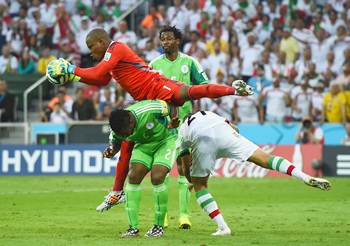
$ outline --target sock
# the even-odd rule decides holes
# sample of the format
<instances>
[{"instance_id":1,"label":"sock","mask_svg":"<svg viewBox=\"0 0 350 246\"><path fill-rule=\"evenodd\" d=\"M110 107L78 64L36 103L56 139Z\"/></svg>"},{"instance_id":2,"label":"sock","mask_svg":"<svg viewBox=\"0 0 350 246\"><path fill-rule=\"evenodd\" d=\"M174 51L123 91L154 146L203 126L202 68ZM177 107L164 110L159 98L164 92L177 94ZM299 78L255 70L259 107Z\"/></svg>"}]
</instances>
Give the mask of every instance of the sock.
<instances>
[{"instance_id":1,"label":"sock","mask_svg":"<svg viewBox=\"0 0 350 246\"><path fill-rule=\"evenodd\" d=\"M187 217L189 216L188 207L189 207L190 193L188 189L188 184L187 180L185 176L179 176L178 179L179 197L179 203L180 217Z\"/></svg>"},{"instance_id":2,"label":"sock","mask_svg":"<svg viewBox=\"0 0 350 246\"><path fill-rule=\"evenodd\" d=\"M139 216L138 218L140 204L141 196L141 186L138 184L129 184L129 182L126 186L126 205L125 207L127 212L129 225L133 228L138 228L139 224Z\"/></svg>"},{"instance_id":3,"label":"sock","mask_svg":"<svg viewBox=\"0 0 350 246\"><path fill-rule=\"evenodd\" d=\"M134 145L134 142L124 141L123 141L121 145L120 154L119 160L118 160L116 168L116 173L113 187L113 191L119 191L123 190L124 185L129 169L129 162L131 157L131 153L133 149Z\"/></svg>"},{"instance_id":4,"label":"sock","mask_svg":"<svg viewBox=\"0 0 350 246\"><path fill-rule=\"evenodd\" d=\"M218 208L217 204L207 189L202 189L204 190L197 191L196 194L196 198L199 205L200 205L204 212L206 212L209 216L212 219L216 222L219 228L226 228L228 227L225 221Z\"/></svg>"},{"instance_id":5,"label":"sock","mask_svg":"<svg viewBox=\"0 0 350 246\"><path fill-rule=\"evenodd\" d=\"M277 156L273 156L269 159L268 164L269 168L289 175L297 178L305 182L307 182L310 178L310 176L306 174L301 170L297 168L290 162L286 159L282 157Z\"/></svg>"},{"instance_id":6,"label":"sock","mask_svg":"<svg viewBox=\"0 0 350 246\"><path fill-rule=\"evenodd\" d=\"M159 185L153 185L154 194L155 210L155 225L164 226L164 222L165 216L167 212L168 200L168 191L167 186L163 183Z\"/></svg>"},{"instance_id":7,"label":"sock","mask_svg":"<svg viewBox=\"0 0 350 246\"><path fill-rule=\"evenodd\" d=\"M230 95L234 95L236 90L232 87L226 85L210 84L205 84L203 85L196 85L189 87L188 92L189 97L193 100L195 100L206 97L207 98L218 98L224 96Z\"/></svg>"}]
</instances>

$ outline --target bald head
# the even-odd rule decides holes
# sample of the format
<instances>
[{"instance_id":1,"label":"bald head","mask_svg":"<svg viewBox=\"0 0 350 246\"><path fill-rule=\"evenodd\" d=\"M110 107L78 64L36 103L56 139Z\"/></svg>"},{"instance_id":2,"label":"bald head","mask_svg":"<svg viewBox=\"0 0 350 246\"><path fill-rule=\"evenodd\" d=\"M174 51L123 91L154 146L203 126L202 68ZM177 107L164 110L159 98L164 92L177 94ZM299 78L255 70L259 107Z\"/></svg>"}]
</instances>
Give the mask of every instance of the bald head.
<instances>
[{"instance_id":1,"label":"bald head","mask_svg":"<svg viewBox=\"0 0 350 246\"><path fill-rule=\"evenodd\" d=\"M90 38L92 41L99 40L108 40L110 42L111 40L109 35L104 29L100 28L96 28L96 29L91 30L88 34L86 38L86 43Z\"/></svg>"},{"instance_id":2,"label":"bald head","mask_svg":"<svg viewBox=\"0 0 350 246\"><path fill-rule=\"evenodd\" d=\"M109 46L112 41L109 35L105 30L100 28L96 28L89 32L86 38L86 43L89 49L90 49L91 55L94 59L98 61L102 59Z\"/></svg>"}]
</instances>

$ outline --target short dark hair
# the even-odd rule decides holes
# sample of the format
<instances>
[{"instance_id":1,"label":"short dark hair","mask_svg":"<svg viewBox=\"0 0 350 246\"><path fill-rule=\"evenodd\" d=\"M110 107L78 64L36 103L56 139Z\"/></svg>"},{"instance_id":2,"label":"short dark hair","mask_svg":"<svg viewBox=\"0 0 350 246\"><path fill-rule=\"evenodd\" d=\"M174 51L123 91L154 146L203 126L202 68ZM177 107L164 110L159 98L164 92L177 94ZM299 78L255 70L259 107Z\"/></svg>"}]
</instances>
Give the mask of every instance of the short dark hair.
<instances>
[{"instance_id":1,"label":"short dark hair","mask_svg":"<svg viewBox=\"0 0 350 246\"><path fill-rule=\"evenodd\" d=\"M181 42L182 38L182 34L180 30L175 27L177 26L172 26L167 25L163 26L159 32L159 38L161 37L162 33L167 32L172 32L174 35L175 39L179 39Z\"/></svg>"},{"instance_id":2,"label":"short dark hair","mask_svg":"<svg viewBox=\"0 0 350 246\"><path fill-rule=\"evenodd\" d=\"M130 118L129 111L125 110L116 109L111 112L109 119L109 123L112 130L116 133L120 133L122 129L124 129L128 127L130 122Z\"/></svg>"}]
</instances>

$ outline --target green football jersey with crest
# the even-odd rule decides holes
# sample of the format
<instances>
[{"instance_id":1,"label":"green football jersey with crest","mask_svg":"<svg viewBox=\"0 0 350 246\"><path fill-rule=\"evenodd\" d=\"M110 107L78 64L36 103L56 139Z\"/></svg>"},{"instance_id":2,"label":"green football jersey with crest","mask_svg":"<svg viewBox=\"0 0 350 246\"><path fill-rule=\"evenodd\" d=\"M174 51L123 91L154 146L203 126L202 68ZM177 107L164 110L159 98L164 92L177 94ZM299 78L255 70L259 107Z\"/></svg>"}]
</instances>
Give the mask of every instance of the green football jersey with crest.
<instances>
[{"instance_id":1,"label":"green football jersey with crest","mask_svg":"<svg viewBox=\"0 0 350 246\"><path fill-rule=\"evenodd\" d=\"M180 52L179 52L177 57L174 61L170 61L164 54L154 59L150 62L149 66L155 69L161 73L168 78L174 80L180 81L188 85L193 85L204 84L208 82L208 78L205 72L197 60L192 57ZM190 101L187 101L179 110L179 118L182 120L187 114L192 112L192 105Z\"/></svg>"},{"instance_id":2,"label":"green football jersey with crest","mask_svg":"<svg viewBox=\"0 0 350 246\"><path fill-rule=\"evenodd\" d=\"M109 136L111 142L119 142L123 140L133 141L137 144L154 143L158 143L172 136L176 136L178 130L167 128L170 119L169 115L170 113L170 109L168 105L165 101L159 100L145 100L136 103L126 108L129 111L135 116L136 120L136 124L134 130L132 134L126 138L124 138L111 131L110 138Z\"/></svg>"}]
</instances>

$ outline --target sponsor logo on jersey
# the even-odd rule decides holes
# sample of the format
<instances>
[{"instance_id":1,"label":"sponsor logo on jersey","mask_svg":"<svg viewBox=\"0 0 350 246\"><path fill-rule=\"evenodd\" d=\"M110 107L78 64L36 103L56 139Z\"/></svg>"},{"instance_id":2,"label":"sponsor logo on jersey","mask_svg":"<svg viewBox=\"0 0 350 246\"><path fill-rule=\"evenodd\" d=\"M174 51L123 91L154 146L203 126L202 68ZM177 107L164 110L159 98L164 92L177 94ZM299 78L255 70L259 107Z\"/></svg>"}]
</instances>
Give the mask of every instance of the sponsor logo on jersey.
<instances>
[{"instance_id":1,"label":"sponsor logo on jersey","mask_svg":"<svg viewBox=\"0 0 350 246\"><path fill-rule=\"evenodd\" d=\"M186 74L187 72L188 74L189 69L188 65L184 64L186 65L182 65L181 68L182 73Z\"/></svg>"},{"instance_id":2,"label":"sponsor logo on jersey","mask_svg":"<svg viewBox=\"0 0 350 246\"><path fill-rule=\"evenodd\" d=\"M109 61L111 56L111 53L110 52L106 52L104 56L104 60L107 61Z\"/></svg>"},{"instance_id":3,"label":"sponsor logo on jersey","mask_svg":"<svg viewBox=\"0 0 350 246\"><path fill-rule=\"evenodd\" d=\"M154 127L154 123L152 122L148 122L146 125L147 130L148 129L152 129Z\"/></svg>"}]
</instances>

